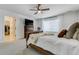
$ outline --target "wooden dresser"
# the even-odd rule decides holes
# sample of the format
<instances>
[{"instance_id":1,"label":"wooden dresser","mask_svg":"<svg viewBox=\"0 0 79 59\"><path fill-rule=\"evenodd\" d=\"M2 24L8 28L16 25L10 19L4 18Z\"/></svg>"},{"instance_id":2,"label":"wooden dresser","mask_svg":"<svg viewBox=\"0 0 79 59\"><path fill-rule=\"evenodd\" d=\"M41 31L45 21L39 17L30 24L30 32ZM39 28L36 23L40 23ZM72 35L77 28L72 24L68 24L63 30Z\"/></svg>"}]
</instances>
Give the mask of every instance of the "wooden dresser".
<instances>
[{"instance_id":1,"label":"wooden dresser","mask_svg":"<svg viewBox=\"0 0 79 59\"><path fill-rule=\"evenodd\" d=\"M28 33L33 32L34 27L33 26L33 20L31 20L25 19L24 31L24 38L27 38Z\"/></svg>"}]
</instances>

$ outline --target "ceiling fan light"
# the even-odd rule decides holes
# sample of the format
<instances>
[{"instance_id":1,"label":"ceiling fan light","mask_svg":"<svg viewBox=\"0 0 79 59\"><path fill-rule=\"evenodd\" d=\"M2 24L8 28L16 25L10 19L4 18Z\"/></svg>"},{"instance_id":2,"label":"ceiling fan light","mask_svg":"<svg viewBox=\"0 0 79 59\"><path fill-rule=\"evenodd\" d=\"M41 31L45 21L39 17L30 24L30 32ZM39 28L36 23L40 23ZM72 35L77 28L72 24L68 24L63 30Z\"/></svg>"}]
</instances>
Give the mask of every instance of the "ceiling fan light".
<instances>
[{"instance_id":1,"label":"ceiling fan light","mask_svg":"<svg viewBox=\"0 0 79 59\"><path fill-rule=\"evenodd\" d=\"M38 14L42 12L40 11L38 11Z\"/></svg>"}]
</instances>

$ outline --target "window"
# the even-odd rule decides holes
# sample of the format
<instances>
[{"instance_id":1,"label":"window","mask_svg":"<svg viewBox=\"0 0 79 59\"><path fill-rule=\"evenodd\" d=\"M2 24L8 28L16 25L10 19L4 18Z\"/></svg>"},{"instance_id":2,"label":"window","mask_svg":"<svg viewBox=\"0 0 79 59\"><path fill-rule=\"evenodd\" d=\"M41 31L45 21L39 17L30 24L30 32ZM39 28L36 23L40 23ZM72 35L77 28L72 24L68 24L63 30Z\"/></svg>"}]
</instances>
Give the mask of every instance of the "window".
<instances>
[{"instance_id":1,"label":"window","mask_svg":"<svg viewBox=\"0 0 79 59\"><path fill-rule=\"evenodd\" d=\"M59 19L54 19L56 20L43 20L43 27L42 27L44 32L47 31L58 32L59 31L59 27L60 21Z\"/></svg>"}]
</instances>

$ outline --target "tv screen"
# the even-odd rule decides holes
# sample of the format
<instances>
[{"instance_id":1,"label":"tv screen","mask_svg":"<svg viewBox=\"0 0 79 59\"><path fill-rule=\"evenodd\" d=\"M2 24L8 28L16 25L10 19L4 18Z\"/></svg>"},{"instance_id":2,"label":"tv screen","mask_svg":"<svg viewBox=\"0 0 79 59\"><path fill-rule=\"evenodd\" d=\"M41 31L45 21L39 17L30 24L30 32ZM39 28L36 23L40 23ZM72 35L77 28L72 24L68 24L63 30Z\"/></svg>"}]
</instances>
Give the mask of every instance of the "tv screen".
<instances>
[{"instance_id":1,"label":"tv screen","mask_svg":"<svg viewBox=\"0 0 79 59\"><path fill-rule=\"evenodd\" d=\"M25 25L27 25L33 23L33 21L31 20L25 19Z\"/></svg>"}]
</instances>

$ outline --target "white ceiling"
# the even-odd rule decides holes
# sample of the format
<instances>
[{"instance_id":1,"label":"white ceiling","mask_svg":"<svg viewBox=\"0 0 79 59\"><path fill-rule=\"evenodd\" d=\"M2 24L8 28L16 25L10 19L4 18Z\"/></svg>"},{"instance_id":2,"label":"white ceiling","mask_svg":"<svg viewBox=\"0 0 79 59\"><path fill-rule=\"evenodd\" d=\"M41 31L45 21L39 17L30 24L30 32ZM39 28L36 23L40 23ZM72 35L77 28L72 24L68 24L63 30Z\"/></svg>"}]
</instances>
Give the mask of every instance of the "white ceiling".
<instances>
[{"instance_id":1,"label":"white ceiling","mask_svg":"<svg viewBox=\"0 0 79 59\"><path fill-rule=\"evenodd\" d=\"M79 10L79 4L43 4L42 3L41 8L50 8L50 10L49 11L45 11L41 14L33 15L34 13L34 11L30 11L30 9L32 9L36 7L36 4L0 4L0 9L4 9L5 10L14 12L24 15L24 16L29 15L31 17L38 18L42 18L46 17L53 16L63 13L70 11Z\"/></svg>"}]
</instances>

